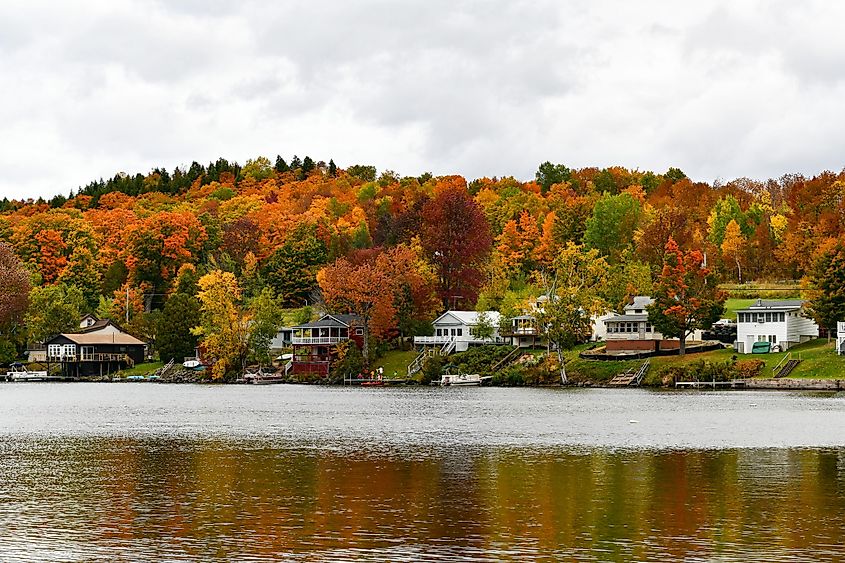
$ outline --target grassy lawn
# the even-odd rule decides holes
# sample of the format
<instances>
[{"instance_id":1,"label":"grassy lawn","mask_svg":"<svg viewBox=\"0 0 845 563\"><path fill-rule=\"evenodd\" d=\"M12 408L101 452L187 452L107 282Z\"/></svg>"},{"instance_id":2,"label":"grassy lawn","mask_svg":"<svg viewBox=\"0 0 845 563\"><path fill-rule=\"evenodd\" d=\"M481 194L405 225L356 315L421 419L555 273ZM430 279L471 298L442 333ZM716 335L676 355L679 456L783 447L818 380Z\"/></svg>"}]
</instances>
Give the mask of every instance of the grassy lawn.
<instances>
[{"instance_id":1,"label":"grassy lawn","mask_svg":"<svg viewBox=\"0 0 845 563\"><path fill-rule=\"evenodd\" d=\"M114 374L115 377L124 377L141 375L144 376L151 374L165 365L163 362L152 362L148 363L138 364L131 368L119 371Z\"/></svg>"},{"instance_id":2,"label":"grassy lawn","mask_svg":"<svg viewBox=\"0 0 845 563\"><path fill-rule=\"evenodd\" d=\"M790 375L789 378L808 378L812 379L845 378L845 356L837 356L835 352L835 340L828 343L826 339L817 339L794 347L788 352L761 354L738 354L732 349L726 349L694 354L688 354L683 357L677 356L663 356L651 358L651 367L645 383L659 383L656 379L656 374L666 367L684 365L703 360L710 362L721 362L730 361L734 355L739 360L761 360L766 363L760 377L767 378L774 377L773 368L791 351L793 359L799 357L803 360ZM630 368L641 366L642 360L601 361L580 359L577 354L589 346L579 346L567 353L567 372L576 381L604 382Z\"/></svg>"},{"instance_id":3,"label":"grassy lawn","mask_svg":"<svg viewBox=\"0 0 845 563\"><path fill-rule=\"evenodd\" d=\"M407 377L407 367L419 353L412 351L389 351L382 357L372 363L373 368L383 367L385 379L393 377L394 370L397 374L397 377L402 378Z\"/></svg>"},{"instance_id":4,"label":"grassy lawn","mask_svg":"<svg viewBox=\"0 0 845 563\"><path fill-rule=\"evenodd\" d=\"M725 311L722 317L734 320L736 320L736 311L746 308L755 302L757 299L748 299L728 298L725 303Z\"/></svg>"}]
</instances>

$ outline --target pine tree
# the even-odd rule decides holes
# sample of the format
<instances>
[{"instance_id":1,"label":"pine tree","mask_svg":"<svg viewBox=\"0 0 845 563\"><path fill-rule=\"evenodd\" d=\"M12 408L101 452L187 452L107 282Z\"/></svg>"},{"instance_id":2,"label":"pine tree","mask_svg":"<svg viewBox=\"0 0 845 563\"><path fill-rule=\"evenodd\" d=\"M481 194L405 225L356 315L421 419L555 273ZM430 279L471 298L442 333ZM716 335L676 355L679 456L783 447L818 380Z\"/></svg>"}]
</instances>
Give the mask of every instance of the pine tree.
<instances>
[{"instance_id":1,"label":"pine tree","mask_svg":"<svg viewBox=\"0 0 845 563\"><path fill-rule=\"evenodd\" d=\"M275 162L274 170L278 173L282 173L286 172L290 170L290 168L284 159L279 155L277 155Z\"/></svg>"}]
</instances>

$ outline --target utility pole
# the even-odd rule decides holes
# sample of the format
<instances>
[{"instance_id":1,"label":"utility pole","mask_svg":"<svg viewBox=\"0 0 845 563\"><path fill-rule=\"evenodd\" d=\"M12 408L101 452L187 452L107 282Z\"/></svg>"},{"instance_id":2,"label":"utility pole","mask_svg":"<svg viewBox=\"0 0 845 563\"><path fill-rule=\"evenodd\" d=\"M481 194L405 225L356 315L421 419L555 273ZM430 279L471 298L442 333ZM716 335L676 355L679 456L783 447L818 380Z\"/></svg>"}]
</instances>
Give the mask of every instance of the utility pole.
<instances>
[{"instance_id":1,"label":"utility pole","mask_svg":"<svg viewBox=\"0 0 845 563\"><path fill-rule=\"evenodd\" d=\"M125 313L125 323L128 324L129 320L129 286L127 282L126 291Z\"/></svg>"}]
</instances>

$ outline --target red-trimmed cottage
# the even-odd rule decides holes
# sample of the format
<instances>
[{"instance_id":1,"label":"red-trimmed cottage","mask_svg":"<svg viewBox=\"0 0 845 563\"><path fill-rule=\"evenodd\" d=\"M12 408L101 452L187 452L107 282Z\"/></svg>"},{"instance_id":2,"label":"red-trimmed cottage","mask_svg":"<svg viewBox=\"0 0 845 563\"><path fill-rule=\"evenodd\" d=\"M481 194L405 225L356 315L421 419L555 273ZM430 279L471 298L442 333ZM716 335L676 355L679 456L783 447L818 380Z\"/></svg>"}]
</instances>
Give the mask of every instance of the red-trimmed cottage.
<instances>
[{"instance_id":1,"label":"red-trimmed cottage","mask_svg":"<svg viewBox=\"0 0 845 563\"><path fill-rule=\"evenodd\" d=\"M332 362L337 358L337 345L348 340L353 340L359 347L363 347L364 331L360 318L356 315L344 314L326 314L316 321L292 327L293 332L292 336L293 358L285 369L286 373L328 375L330 371Z\"/></svg>"}]
</instances>

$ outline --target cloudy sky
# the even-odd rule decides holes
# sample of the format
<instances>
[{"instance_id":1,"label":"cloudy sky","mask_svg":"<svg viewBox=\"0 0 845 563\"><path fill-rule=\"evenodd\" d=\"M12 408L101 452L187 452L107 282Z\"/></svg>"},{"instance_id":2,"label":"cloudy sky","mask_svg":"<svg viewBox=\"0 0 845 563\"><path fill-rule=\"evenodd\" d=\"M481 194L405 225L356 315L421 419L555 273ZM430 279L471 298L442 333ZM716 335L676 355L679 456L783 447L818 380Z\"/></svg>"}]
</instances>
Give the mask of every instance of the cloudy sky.
<instances>
[{"instance_id":1,"label":"cloudy sky","mask_svg":"<svg viewBox=\"0 0 845 563\"><path fill-rule=\"evenodd\" d=\"M117 0L65 1L3 0L0 11L0 198L63 194L95 178L224 157L242 162L257 155L333 159L341 166L362 162L408 175L424 173L531 178L539 162L550 160L576 167L617 165L661 171L676 165L696 179L769 178L788 172L812 173L845 166L845 3L836 1L580 1L340 0L330 1Z\"/></svg>"}]
</instances>

